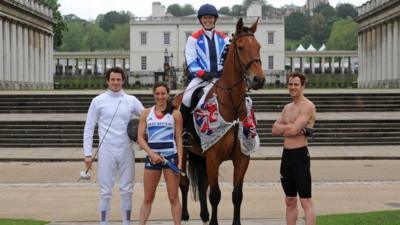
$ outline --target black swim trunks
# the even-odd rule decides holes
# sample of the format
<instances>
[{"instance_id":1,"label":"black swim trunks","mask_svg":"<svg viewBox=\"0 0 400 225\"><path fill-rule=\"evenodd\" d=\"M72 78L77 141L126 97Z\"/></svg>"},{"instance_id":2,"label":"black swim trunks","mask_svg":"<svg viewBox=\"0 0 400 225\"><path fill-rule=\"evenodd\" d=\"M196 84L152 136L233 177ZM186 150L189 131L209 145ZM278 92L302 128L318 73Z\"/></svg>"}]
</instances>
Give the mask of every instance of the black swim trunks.
<instances>
[{"instance_id":1,"label":"black swim trunks","mask_svg":"<svg viewBox=\"0 0 400 225\"><path fill-rule=\"evenodd\" d=\"M308 148L305 146L300 148L290 149L284 149L283 151L281 164L280 171L280 178L283 189L287 197L296 197L298 192L299 198L311 198L311 184L310 159Z\"/></svg>"}]
</instances>

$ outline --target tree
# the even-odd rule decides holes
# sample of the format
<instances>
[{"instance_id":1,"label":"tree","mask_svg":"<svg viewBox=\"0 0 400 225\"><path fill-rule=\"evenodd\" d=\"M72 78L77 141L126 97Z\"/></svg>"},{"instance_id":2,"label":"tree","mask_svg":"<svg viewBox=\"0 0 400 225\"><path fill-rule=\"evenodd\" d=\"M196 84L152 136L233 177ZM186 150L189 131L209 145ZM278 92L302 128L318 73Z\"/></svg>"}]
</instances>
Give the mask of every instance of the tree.
<instances>
[{"instance_id":1,"label":"tree","mask_svg":"<svg viewBox=\"0 0 400 225\"><path fill-rule=\"evenodd\" d=\"M225 6L223 7L221 7L218 11L219 14L226 15L231 15L231 11L230 11L229 7Z\"/></svg>"},{"instance_id":2,"label":"tree","mask_svg":"<svg viewBox=\"0 0 400 225\"><path fill-rule=\"evenodd\" d=\"M329 36L329 32L324 32L325 30L323 29L325 24L325 18L320 13L316 13L311 17L310 26L310 32L312 37L315 41L315 42L319 44L325 43Z\"/></svg>"},{"instance_id":3,"label":"tree","mask_svg":"<svg viewBox=\"0 0 400 225\"><path fill-rule=\"evenodd\" d=\"M100 19L99 24L99 25L104 31L108 32L113 29L115 28L115 26L119 24L119 25L127 23L129 23L130 19L130 17L133 15L129 12L121 11L119 12L115 11L111 11L107 13Z\"/></svg>"},{"instance_id":4,"label":"tree","mask_svg":"<svg viewBox=\"0 0 400 225\"><path fill-rule=\"evenodd\" d=\"M299 42L307 49L310 45L311 44L315 45L313 44L314 42L314 40L311 35L307 34L308 35L303 36Z\"/></svg>"},{"instance_id":5,"label":"tree","mask_svg":"<svg viewBox=\"0 0 400 225\"><path fill-rule=\"evenodd\" d=\"M195 14L196 12L192 5L190 4L185 4L182 9L181 12L182 10L182 16L185 16Z\"/></svg>"},{"instance_id":6,"label":"tree","mask_svg":"<svg viewBox=\"0 0 400 225\"><path fill-rule=\"evenodd\" d=\"M74 21L72 22L68 22L67 25L67 30L63 32L63 43L59 48L58 50L63 51L77 52L78 51L88 51L89 49L86 44L86 35L85 35L87 31L86 29L87 25L86 24L87 22Z\"/></svg>"},{"instance_id":7,"label":"tree","mask_svg":"<svg viewBox=\"0 0 400 225\"><path fill-rule=\"evenodd\" d=\"M114 29L109 33L108 40L108 48L114 50L129 50L129 41L130 43L129 34L129 23L127 23L120 25L116 25L115 29Z\"/></svg>"},{"instance_id":8,"label":"tree","mask_svg":"<svg viewBox=\"0 0 400 225\"><path fill-rule=\"evenodd\" d=\"M358 46L358 34L357 36L358 30L358 24L355 22L350 18L346 19L341 19L335 22L333 25L331 33L327 43L327 48L330 50L357 50Z\"/></svg>"},{"instance_id":9,"label":"tree","mask_svg":"<svg viewBox=\"0 0 400 225\"><path fill-rule=\"evenodd\" d=\"M245 8L241 5L233 5L231 11L231 16L244 16L245 14Z\"/></svg>"},{"instance_id":10,"label":"tree","mask_svg":"<svg viewBox=\"0 0 400 225\"><path fill-rule=\"evenodd\" d=\"M67 28L66 22L64 20L59 10L60 4L58 4L58 0L39 0L38 2L42 4L47 6L52 9L53 19L55 23L53 26L53 31L54 35L53 40L53 47L57 49L57 48L61 46L63 42L63 33Z\"/></svg>"},{"instance_id":11,"label":"tree","mask_svg":"<svg viewBox=\"0 0 400 225\"><path fill-rule=\"evenodd\" d=\"M171 4L173 5L169 5L167 9L167 13L169 13L173 15L174 16L178 17L182 16L182 9L180 5L178 4Z\"/></svg>"},{"instance_id":12,"label":"tree","mask_svg":"<svg viewBox=\"0 0 400 225\"><path fill-rule=\"evenodd\" d=\"M108 34L96 23L90 23L87 25L87 29L84 30L88 33L86 33L86 45L89 49L89 51L91 51L106 50L107 48Z\"/></svg>"},{"instance_id":13,"label":"tree","mask_svg":"<svg viewBox=\"0 0 400 225\"><path fill-rule=\"evenodd\" d=\"M313 13L320 13L325 19L327 21L331 20L336 15L336 11L335 8L334 8L328 4L321 4L314 8Z\"/></svg>"},{"instance_id":14,"label":"tree","mask_svg":"<svg viewBox=\"0 0 400 225\"><path fill-rule=\"evenodd\" d=\"M339 17L346 19L348 17L350 17L354 19L358 14L358 13L355 7L351 4L345 3L346 4L341 4L337 5L336 10L336 16Z\"/></svg>"},{"instance_id":15,"label":"tree","mask_svg":"<svg viewBox=\"0 0 400 225\"><path fill-rule=\"evenodd\" d=\"M285 23L285 30L286 38L297 40L299 40L305 35L310 33L309 17L302 13L298 12L294 12L287 17Z\"/></svg>"}]
</instances>

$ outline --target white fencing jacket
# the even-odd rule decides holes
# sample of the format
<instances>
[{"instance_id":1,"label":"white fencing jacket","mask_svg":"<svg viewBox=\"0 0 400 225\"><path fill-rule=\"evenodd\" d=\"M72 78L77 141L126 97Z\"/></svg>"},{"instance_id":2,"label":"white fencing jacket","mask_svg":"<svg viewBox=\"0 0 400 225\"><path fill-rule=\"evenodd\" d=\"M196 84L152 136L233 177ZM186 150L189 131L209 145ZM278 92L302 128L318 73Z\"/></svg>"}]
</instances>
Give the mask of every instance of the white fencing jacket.
<instances>
[{"instance_id":1,"label":"white fencing jacket","mask_svg":"<svg viewBox=\"0 0 400 225\"><path fill-rule=\"evenodd\" d=\"M110 150L117 152L120 152L128 148L130 148L131 142L127 134L127 125L133 116L139 117L144 108L142 103L135 97L127 94L122 90L118 92L107 90L107 91L95 97L92 101L89 108L85 125L84 134L84 142L83 144L85 156L92 156L93 135L96 124L98 124L99 144L103 140L102 146L110 146ZM115 112L116 112L113 121L112 119ZM112 120L111 127L110 125L111 119ZM108 133L106 132L109 127Z\"/></svg>"}]
</instances>

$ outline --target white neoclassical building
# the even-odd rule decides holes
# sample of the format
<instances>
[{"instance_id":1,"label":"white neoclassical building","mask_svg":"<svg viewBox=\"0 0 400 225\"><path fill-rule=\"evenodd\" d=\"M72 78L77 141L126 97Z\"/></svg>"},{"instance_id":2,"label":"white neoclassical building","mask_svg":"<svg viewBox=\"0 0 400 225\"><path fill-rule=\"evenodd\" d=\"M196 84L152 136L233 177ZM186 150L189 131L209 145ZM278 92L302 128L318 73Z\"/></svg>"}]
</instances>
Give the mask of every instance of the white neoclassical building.
<instances>
[{"instance_id":1,"label":"white neoclassical building","mask_svg":"<svg viewBox=\"0 0 400 225\"><path fill-rule=\"evenodd\" d=\"M400 0L372 0L365 3L358 8L359 14L357 20L359 24L358 33L358 49L359 67L358 86L362 88L400 87L400 5Z\"/></svg>"},{"instance_id":2,"label":"white neoclassical building","mask_svg":"<svg viewBox=\"0 0 400 225\"><path fill-rule=\"evenodd\" d=\"M154 83L154 73L163 71L166 56L172 66L178 69L178 77L181 77L184 63L184 51L187 38L195 31L200 28L196 15L181 17L176 17L166 14L165 7L158 2L153 2L152 7L152 16L141 18L135 17L131 18L130 29L130 83L138 82L148 84ZM255 2L247 9L247 16L243 18L246 25L249 26L255 22L258 16L260 18L256 34L257 39L261 45L261 56L264 70L267 75L269 74L270 82L275 82L276 78L276 74L284 74L285 47L284 46L285 37L284 30L284 17L262 17L261 3ZM236 23L239 18L228 16L220 15L217 24L217 29L231 35L235 30ZM285 82L284 76L281 77L281 82Z\"/></svg>"},{"instance_id":3,"label":"white neoclassical building","mask_svg":"<svg viewBox=\"0 0 400 225\"><path fill-rule=\"evenodd\" d=\"M52 61L53 57L53 29L52 10L40 4L34 0L0 0L0 90L9 89L53 89L53 65Z\"/></svg>"}]
</instances>

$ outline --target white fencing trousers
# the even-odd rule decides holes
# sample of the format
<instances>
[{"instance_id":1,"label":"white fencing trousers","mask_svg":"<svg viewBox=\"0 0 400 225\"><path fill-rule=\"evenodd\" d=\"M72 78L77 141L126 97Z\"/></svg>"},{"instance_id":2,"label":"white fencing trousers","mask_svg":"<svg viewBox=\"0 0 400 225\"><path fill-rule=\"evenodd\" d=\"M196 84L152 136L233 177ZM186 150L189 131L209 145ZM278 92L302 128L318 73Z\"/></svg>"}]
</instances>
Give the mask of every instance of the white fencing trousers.
<instances>
[{"instance_id":1,"label":"white fencing trousers","mask_svg":"<svg viewBox=\"0 0 400 225\"><path fill-rule=\"evenodd\" d=\"M132 199L134 175L134 152L130 147L120 152L115 151L109 146L104 145L100 148L98 163L98 179L100 190L100 217L102 225L107 225L110 212L110 200L112 196L112 190L115 184L117 173L119 178L119 187L121 198L121 213L123 225L129 225L132 205Z\"/></svg>"},{"instance_id":2,"label":"white fencing trousers","mask_svg":"<svg viewBox=\"0 0 400 225\"><path fill-rule=\"evenodd\" d=\"M199 87L203 87L207 85L209 83L205 81L203 83L203 79L199 78L200 77L196 77L194 78L193 78L187 87L184 93L182 101L185 106L190 107L191 105L191 98L194 91Z\"/></svg>"}]
</instances>

